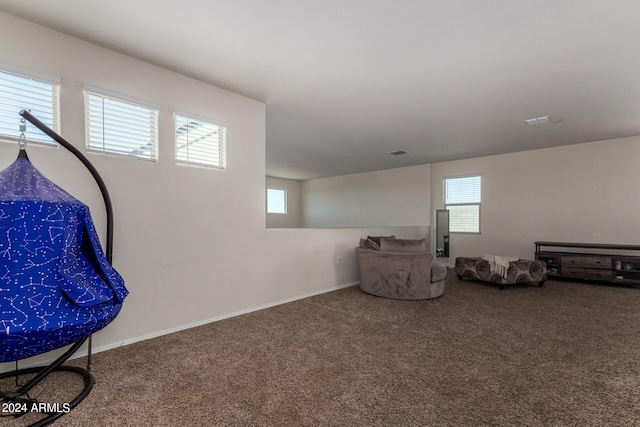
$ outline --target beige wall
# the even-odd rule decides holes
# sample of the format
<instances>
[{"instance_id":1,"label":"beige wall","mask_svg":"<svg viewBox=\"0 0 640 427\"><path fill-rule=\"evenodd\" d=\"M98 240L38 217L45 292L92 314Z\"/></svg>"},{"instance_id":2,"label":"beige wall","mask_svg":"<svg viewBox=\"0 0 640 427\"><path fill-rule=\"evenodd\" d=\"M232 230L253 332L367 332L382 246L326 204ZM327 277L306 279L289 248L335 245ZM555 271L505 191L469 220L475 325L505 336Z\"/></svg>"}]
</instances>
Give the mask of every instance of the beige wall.
<instances>
[{"instance_id":1,"label":"beige wall","mask_svg":"<svg viewBox=\"0 0 640 427\"><path fill-rule=\"evenodd\" d=\"M511 255L533 258L535 241L555 241L601 243L640 244L640 228L637 223L640 212L640 198L635 195L635 188L640 180L640 169L637 164L640 154L640 136L560 147L432 164L431 202L434 210L443 206L442 181L444 177L474 174L482 174L481 235L451 234L451 256L480 256L484 254Z\"/></svg>"},{"instance_id":2,"label":"beige wall","mask_svg":"<svg viewBox=\"0 0 640 427\"><path fill-rule=\"evenodd\" d=\"M430 225L430 165L415 166L363 173L301 181L266 177L266 188L283 188L287 190L288 211L286 215L280 214L267 214L267 228L337 228L352 227Z\"/></svg>"},{"instance_id":3,"label":"beige wall","mask_svg":"<svg viewBox=\"0 0 640 427\"><path fill-rule=\"evenodd\" d=\"M301 181L295 180L276 178L266 176L266 188L277 188L286 190L287 206L287 214L278 214L266 213L266 224L267 228L297 228L301 227L302 220L301 213Z\"/></svg>"},{"instance_id":4,"label":"beige wall","mask_svg":"<svg viewBox=\"0 0 640 427\"><path fill-rule=\"evenodd\" d=\"M94 349L98 351L350 284L357 281L355 250L359 238L368 234L397 234L408 238L419 237L428 231L422 227L324 230L267 230L265 226L265 108L263 104L4 14L0 12L0 47L2 63L61 78L62 135L84 153L83 86L87 84L149 101L161 106L159 131L161 152L157 163L112 156L87 154L106 182L112 197L115 214L114 265L124 278L130 293L119 316L103 330L94 335ZM225 172L174 165L174 133L172 113L175 108L218 119L228 124L228 168ZM28 151L33 164L56 183L90 206L98 229L104 229L104 210L98 189L83 166L65 149L29 146ZM0 168L6 167L17 157L17 144L0 142ZM0 370L13 369L13 363L1 365Z\"/></svg>"},{"instance_id":5,"label":"beige wall","mask_svg":"<svg viewBox=\"0 0 640 427\"><path fill-rule=\"evenodd\" d=\"M302 202L303 226L312 228L339 227L387 226L398 225L408 226L417 225L430 225L430 201L429 192L431 185L431 164L423 165L303 181L302 186Z\"/></svg>"}]
</instances>

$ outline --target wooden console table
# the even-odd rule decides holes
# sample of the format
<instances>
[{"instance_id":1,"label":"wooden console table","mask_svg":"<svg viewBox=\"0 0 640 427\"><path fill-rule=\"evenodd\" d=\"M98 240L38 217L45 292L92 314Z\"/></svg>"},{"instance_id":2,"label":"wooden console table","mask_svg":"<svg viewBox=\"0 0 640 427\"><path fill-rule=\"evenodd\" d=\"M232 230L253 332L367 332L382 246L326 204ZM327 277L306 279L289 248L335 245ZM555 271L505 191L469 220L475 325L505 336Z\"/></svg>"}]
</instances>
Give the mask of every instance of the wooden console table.
<instances>
[{"instance_id":1,"label":"wooden console table","mask_svg":"<svg viewBox=\"0 0 640 427\"><path fill-rule=\"evenodd\" d=\"M583 280L588 280L624 284L640 284L640 245L591 244L585 243L551 242L539 241L535 243L535 259L547 262L547 273L549 278L559 277Z\"/></svg>"}]
</instances>

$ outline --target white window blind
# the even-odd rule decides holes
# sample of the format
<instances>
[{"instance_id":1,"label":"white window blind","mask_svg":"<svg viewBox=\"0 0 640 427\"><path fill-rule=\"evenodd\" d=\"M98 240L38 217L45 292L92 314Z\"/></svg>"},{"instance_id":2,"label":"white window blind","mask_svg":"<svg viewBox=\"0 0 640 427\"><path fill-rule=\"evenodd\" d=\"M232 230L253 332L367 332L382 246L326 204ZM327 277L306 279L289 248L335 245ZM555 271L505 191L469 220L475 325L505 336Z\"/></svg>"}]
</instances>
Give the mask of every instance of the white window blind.
<instances>
[{"instance_id":1,"label":"white window blind","mask_svg":"<svg viewBox=\"0 0 640 427\"><path fill-rule=\"evenodd\" d=\"M29 111L37 118L57 133L60 133L59 106L59 81L36 78L5 71L0 71L0 137L5 140L18 141L21 133L19 112L24 109ZM34 142L55 145L54 141L27 121L25 136L28 143Z\"/></svg>"},{"instance_id":2,"label":"white window blind","mask_svg":"<svg viewBox=\"0 0 640 427\"><path fill-rule=\"evenodd\" d=\"M201 166L222 169L226 169L226 127L215 123L210 120L197 117L187 113L180 113L176 112L176 163L189 166Z\"/></svg>"},{"instance_id":3,"label":"white window blind","mask_svg":"<svg viewBox=\"0 0 640 427\"><path fill-rule=\"evenodd\" d=\"M444 180L445 192L445 208L450 211L450 232L471 233L480 233L480 227L481 182L481 176L473 176L454 178L447 178Z\"/></svg>"},{"instance_id":4,"label":"white window blind","mask_svg":"<svg viewBox=\"0 0 640 427\"><path fill-rule=\"evenodd\" d=\"M272 213L287 214L286 189L267 188L267 212Z\"/></svg>"},{"instance_id":5,"label":"white window blind","mask_svg":"<svg viewBox=\"0 0 640 427\"><path fill-rule=\"evenodd\" d=\"M157 161L158 156L158 108L151 107L134 101L125 100L91 89L85 89L86 139L87 147L89 151L136 157L145 160Z\"/></svg>"}]
</instances>

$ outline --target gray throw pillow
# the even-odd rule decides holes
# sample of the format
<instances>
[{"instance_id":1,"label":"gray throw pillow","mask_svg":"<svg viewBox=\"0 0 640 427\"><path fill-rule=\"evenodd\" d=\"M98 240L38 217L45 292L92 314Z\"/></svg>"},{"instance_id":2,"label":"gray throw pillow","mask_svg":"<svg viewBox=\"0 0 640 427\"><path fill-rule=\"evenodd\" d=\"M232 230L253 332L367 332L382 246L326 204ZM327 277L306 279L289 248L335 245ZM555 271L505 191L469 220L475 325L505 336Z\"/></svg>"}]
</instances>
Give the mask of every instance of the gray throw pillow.
<instances>
[{"instance_id":1,"label":"gray throw pillow","mask_svg":"<svg viewBox=\"0 0 640 427\"><path fill-rule=\"evenodd\" d=\"M397 237L394 235L390 235L392 236L368 236L367 239L369 239L376 243L379 247L380 245L382 237L383 238L394 239Z\"/></svg>"},{"instance_id":2,"label":"gray throw pillow","mask_svg":"<svg viewBox=\"0 0 640 427\"><path fill-rule=\"evenodd\" d=\"M380 251L380 247L377 243L370 239L365 239L361 238L360 241L360 245L358 245L362 248L370 249L371 250Z\"/></svg>"},{"instance_id":3,"label":"gray throw pillow","mask_svg":"<svg viewBox=\"0 0 640 427\"><path fill-rule=\"evenodd\" d=\"M407 239L392 239L382 238L380 245L380 250L384 252L427 252L427 243L426 239L415 240Z\"/></svg>"}]
</instances>

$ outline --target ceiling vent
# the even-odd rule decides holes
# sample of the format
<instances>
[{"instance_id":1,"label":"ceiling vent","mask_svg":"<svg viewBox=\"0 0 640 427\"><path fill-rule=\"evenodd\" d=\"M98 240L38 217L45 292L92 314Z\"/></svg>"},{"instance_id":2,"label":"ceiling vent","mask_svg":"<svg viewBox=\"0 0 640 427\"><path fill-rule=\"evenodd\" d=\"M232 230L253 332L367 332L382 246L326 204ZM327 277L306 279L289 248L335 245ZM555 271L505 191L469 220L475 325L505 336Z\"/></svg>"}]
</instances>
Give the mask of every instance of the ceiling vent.
<instances>
[{"instance_id":1,"label":"ceiling vent","mask_svg":"<svg viewBox=\"0 0 640 427\"><path fill-rule=\"evenodd\" d=\"M550 116L549 115L525 120L526 123L531 126L539 124L542 124L550 122Z\"/></svg>"},{"instance_id":2,"label":"ceiling vent","mask_svg":"<svg viewBox=\"0 0 640 427\"><path fill-rule=\"evenodd\" d=\"M396 156L407 154L408 152L404 150L399 150L395 151L389 152L389 154Z\"/></svg>"}]
</instances>

